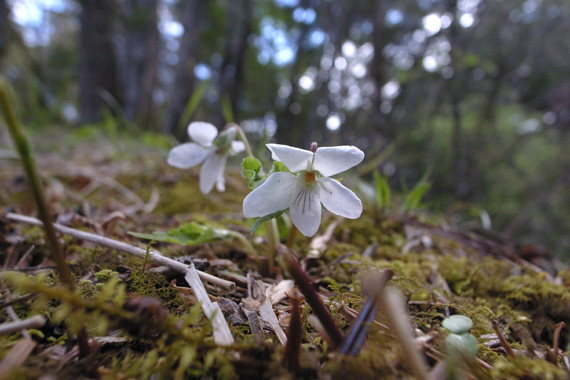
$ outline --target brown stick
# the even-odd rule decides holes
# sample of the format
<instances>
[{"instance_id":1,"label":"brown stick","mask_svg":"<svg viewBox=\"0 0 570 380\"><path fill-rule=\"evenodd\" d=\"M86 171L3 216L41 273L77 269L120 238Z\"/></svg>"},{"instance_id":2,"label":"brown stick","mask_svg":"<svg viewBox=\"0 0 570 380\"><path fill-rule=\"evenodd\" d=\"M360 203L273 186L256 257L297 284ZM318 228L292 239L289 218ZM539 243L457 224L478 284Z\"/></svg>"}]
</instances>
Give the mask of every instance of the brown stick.
<instances>
[{"instance_id":1,"label":"brown stick","mask_svg":"<svg viewBox=\"0 0 570 380\"><path fill-rule=\"evenodd\" d=\"M498 325L497 322L493 322L492 326L498 338L501 345L505 350L506 354L511 358L516 358L517 356L516 354L500 330Z\"/></svg>"},{"instance_id":2,"label":"brown stick","mask_svg":"<svg viewBox=\"0 0 570 380\"><path fill-rule=\"evenodd\" d=\"M296 284L303 294L329 336L333 342L332 349L338 348L342 343L344 338L333 318L318 294L315 290L311 281L307 275L300 266L298 261L290 250L283 246L279 246L278 252L283 259L286 267Z\"/></svg>"}]
</instances>

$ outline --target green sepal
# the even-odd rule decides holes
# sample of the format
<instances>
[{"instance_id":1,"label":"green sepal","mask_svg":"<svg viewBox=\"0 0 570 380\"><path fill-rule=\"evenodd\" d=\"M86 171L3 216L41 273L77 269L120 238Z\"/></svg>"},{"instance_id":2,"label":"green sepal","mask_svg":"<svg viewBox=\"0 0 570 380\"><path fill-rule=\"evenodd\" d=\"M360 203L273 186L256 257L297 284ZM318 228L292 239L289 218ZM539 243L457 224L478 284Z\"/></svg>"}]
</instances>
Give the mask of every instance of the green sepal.
<instances>
[{"instance_id":1,"label":"green sepal","mask_svg":"<svg viewBox=\"0 0 570 380\"><path fill-rule=\"evenodd\" d=\"M280 161L274 161L272 167L271 173L278 172L286 172L291 173L290 171L284 163Z\"/></svg>"},{"instance_id":2,"label":"green sepal","mask_svg":"<svg viewBox=\"0 0 570 380\"><path fill-rule=\"evenodd\" d=\"M265 178L261 163L258 159L251 157L247 157L243 159L241 164L242 168L242 175L248 182L249 188L254 189L262 183Z\"/></svg>"}]
</instances>

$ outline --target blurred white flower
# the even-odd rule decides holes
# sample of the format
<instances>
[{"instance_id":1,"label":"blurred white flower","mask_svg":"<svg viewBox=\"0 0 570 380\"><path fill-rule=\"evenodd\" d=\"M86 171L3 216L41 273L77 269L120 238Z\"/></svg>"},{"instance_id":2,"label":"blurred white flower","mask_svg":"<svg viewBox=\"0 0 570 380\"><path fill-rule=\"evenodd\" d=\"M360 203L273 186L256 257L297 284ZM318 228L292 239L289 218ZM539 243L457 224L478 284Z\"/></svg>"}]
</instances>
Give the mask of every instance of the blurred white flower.
<instances>
[{"instance_id":1,"label":"blurred white flower","mask_svg":"<svg viewBox=\"0 0 570 380\"><path fill-rule=\"evenodd\" d=\"M186 169L203 163L200 173L200 189L202 193L207 194L210 192L215 184L218 191L222 192L225 191L224 171L228 155L233 155L241 152L245 150L245 146L243 142L234 140L237 134L236 128L232 127L222 132L218 138L218 130L214 125L204 122L194 122L189 124L187 129L190 137L194 142L186 143L174 147L169 153L167 161L169 165L182 169Z\"/></svg>"},{"instance_id":2,"label":"blurred white flower","mask_svg":"<svg viewBox=\"0 0 570 380\"><path fill-rule=\"evenodd\" d=\"M243 212L246 217L260 217L272 214L278 211L289 209L292 222L304 236L313 236L318 230L321 220L321 203L329 211L340 216L352 219L358 218L362 212L362 203L356 195L338 181L329 177L344 171L360 163L364 157L364 153L359 149L353 146L324 147L316 149L315 153L310 151L277 144L267 144L274 160L282 161L292 173L282 172L273 173L264 183L254 190L244 199Z\"/></svg>"}]
</instances>

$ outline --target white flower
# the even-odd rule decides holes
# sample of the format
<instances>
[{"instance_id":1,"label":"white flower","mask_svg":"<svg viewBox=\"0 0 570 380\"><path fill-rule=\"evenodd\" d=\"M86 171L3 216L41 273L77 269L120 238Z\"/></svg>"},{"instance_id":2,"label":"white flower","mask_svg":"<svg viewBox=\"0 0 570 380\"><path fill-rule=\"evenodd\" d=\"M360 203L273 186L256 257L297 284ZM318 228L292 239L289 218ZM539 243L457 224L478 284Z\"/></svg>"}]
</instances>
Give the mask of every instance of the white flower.
<instances>
[{"instance_id":1,"label":"white flower","mask_svg":"<svg viewBox=\"0 0 570 380\"><path fill-rule=\"evenodd\" d=\"M313 236L318 230L321 220L321 202L326 209L335 214L352 219L358 218L362 212L362 203L356 195L338 181L328 177L344 171L360 163L364 157L364 153L359 149L353 146L323 147L317 149L315 153L310 151L277 144L267 144L274 160L282 161L292 173L282 172L273 173L265 182L253 191L244 199L243 212L246 217L259 217L269 215L281 210L289 209L292 222L305 236Z\"/></svg>"},{"instance_id":2,"label":"white flower","mask_svg":"<svg viewBox=\"0 0 570 380\"><path fill-rule=\"evenodd\" d=\"M187 129L190 137L194 142L181 144L173 148L169 153L167 161L169 165L182 169L186 169L203 163L200 173L200 189L202 193L207 194L210 192L215 184L218 191L222 192L225 191L224 171L228 155L233 155L245 150L245 146L243 142L239 141L233 141L237 133L235 126L226 130L217 138L218 134L217 128L212 124L204 122L194 122L189 124Z\"/></svg>"}]
</instances>

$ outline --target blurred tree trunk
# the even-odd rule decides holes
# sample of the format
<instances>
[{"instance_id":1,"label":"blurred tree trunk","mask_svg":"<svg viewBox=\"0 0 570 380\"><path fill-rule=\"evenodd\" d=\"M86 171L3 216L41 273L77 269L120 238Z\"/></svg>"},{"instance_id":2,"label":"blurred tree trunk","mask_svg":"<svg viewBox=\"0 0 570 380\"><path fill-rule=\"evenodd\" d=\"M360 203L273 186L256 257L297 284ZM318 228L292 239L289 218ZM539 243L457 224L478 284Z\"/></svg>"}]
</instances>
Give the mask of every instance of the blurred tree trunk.
<instances>
[{"instance_id":1,"label":"blurred tree trunk","mask_svg":"<svg viewBox=\"0 0 570 380\"><path fill-rule=\"evenodd\" d=\"M109 106L120 106L122 102L121 90L118 78L117 63L113 42L115 19L116 21L115 4L113 0L80 0L81 7L80 22L81 29L80 34L79 98L80 118L82 122L93 122L101 119L103 110Z\"/></svg>"},{"instance_id":2,"label":"blurred tree trunk","mask_svg":"<svg viewBox=\"0 0 570 380\"><path fill-rule=\"evenodd\" d=\"M372 114L374 130L379 136L385 138L389 136L389 132L387 129L386 115L381 110L382 99L381 90L387 81L386 74L386 61L383 52L385 47L392 37L388 35L388 29L385 25L386 10L392 5L384 1L377 0L374 2L373 15L373 23L372 42L374 49L374 55L370 66L371 72L371 76L375 83L376 90L372 100ZM377 141L377 137L373 139Z\"/></svg>"},{"instance_id":3,"label":"blurred tree trunk","mask_svg":"<svg viewBox=\"0 0 570 380\"><path fill-rule=\"evenodd\" d=\"M309 26L303 23L300 27L300 32L296 42L297 50L294 61L292 65L289 77L289 81L291 85L291 92L279 114L277 122L278 126L276 133L275 138L279 143L289 145L296 146L302 148L308 148L305 144L305 139L309 137L305 132L304 125L298 121L299 117L292 110L293 104L298 103L299 93L299 88L298 81L301 74L302 66L302 62L306 49L306 40L308 36ZM303 0L300 5L303 8L309 8L309 0Z\"/></svg>"},{"instance_id":4,"label":"blurred tree trunk","mask_svg":"<svg viewBox=\"0 0 570 380\"><path fill-rule=\"evenodd\" d=\"M9 25L9 9L6 0L0 0L0 64L2 64L8 41Z\"/></svg>"},{"instance_id":5,"label":"blurred tree trunk","mask_svg":"<svg viewBox=\"0 0 570 380\"><path fill-rule=\"evenodd\" d=\"M170 107L167 118L167 131L172 134L181 134L182 126L178 125L183 114L186 106L195 88L196 82L194 74L194 69L199 46L199 35L201 22L205 19L204 10L207 3L205 0L189 0L184 2L180 20L184 28L184 33L181 39L178 55L179 60L175 70L175 74L173 86L170 98Z\"/></svg>"},{"instance_id":6,"label":"blurred tree trunk","mask_svg":"<svg viewBox=\"0 0 570 380\"><path fill-rule=\"evenodd\" d=\"M243 87L245 66L244 65L248 45L246 40L251 32L252 9L251 0L241 0L241 9L238 9L239 2L234 0L230 0L227 14L226 51L220 70L220 93L221 97L229 96L229 98L234 118L237 123L240 113L239 101L241 97ZM221 119L219 125L223 123Z\"/></svg>"},{"instance_id":7,"label":"blurred tree trunk","mask_svg":"<svg viewBox=\"0 0 570 380\"><path fill-rule=\"evenodd\" d=\"M158 55L160 40L157 24L158 20L157 6L159 0L127 0L123 2L124 10L125 42L125 52L126 70L124 82L125 106L125 114L128 119L135 122L141 127L146 128L152 124L153 107L152 98L152 92L156 84L157 76Z\"/></svg>"}]
</instances>

